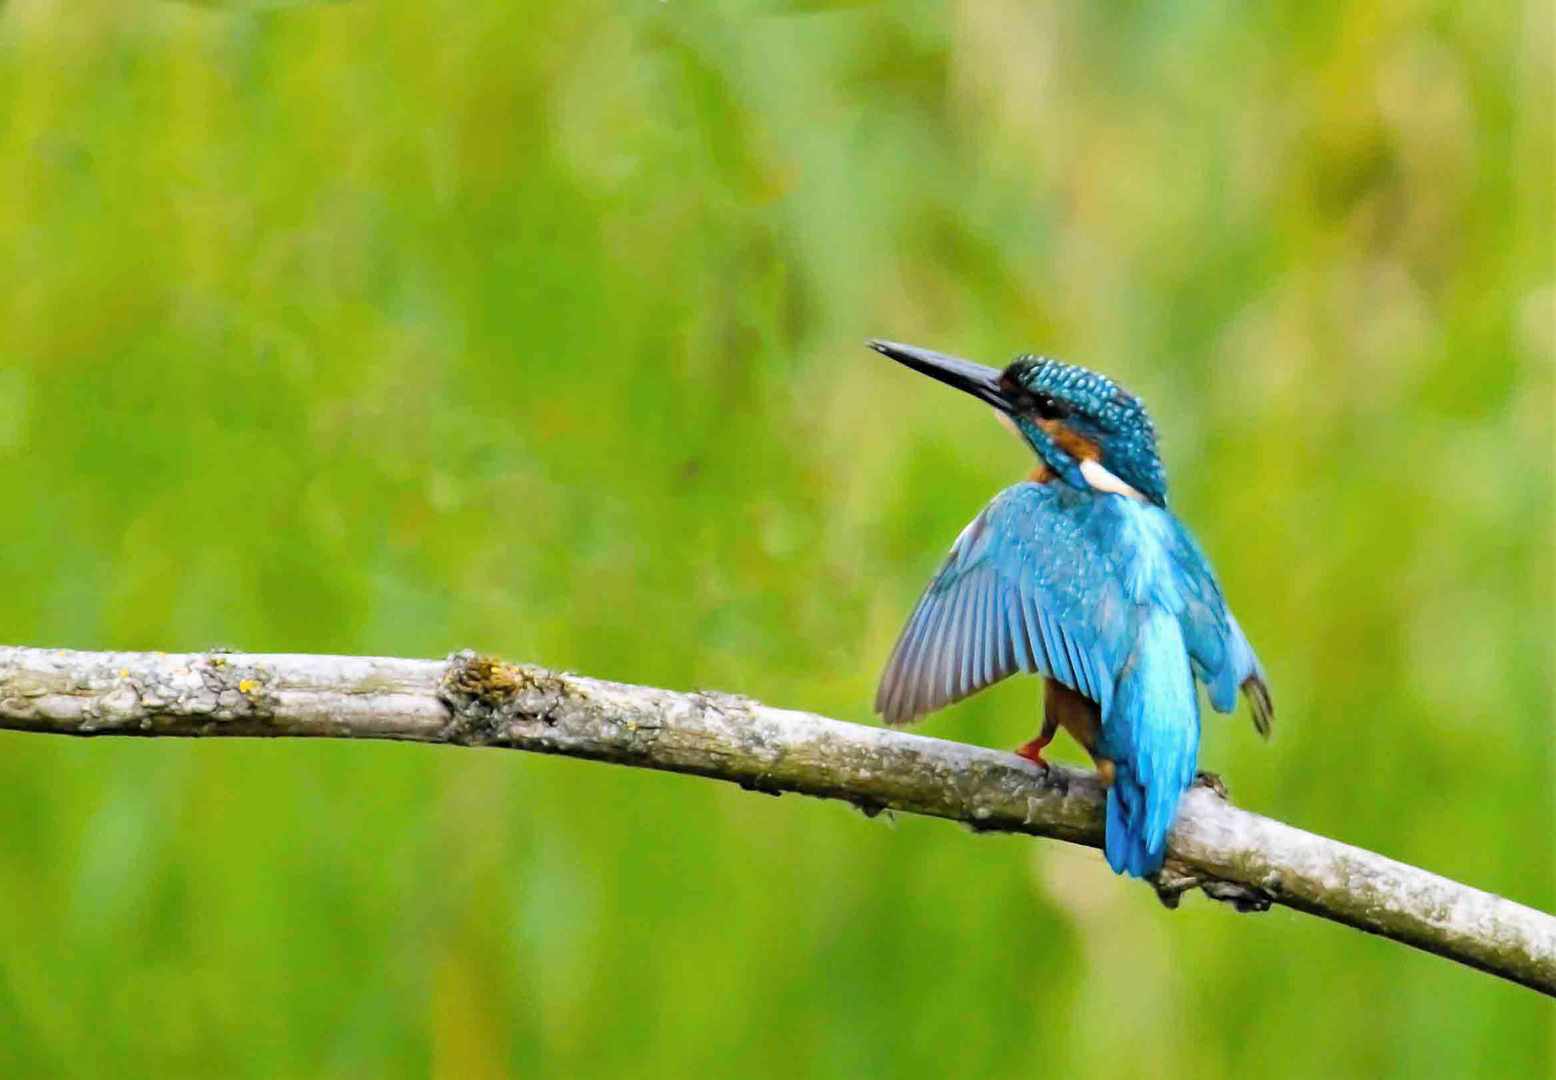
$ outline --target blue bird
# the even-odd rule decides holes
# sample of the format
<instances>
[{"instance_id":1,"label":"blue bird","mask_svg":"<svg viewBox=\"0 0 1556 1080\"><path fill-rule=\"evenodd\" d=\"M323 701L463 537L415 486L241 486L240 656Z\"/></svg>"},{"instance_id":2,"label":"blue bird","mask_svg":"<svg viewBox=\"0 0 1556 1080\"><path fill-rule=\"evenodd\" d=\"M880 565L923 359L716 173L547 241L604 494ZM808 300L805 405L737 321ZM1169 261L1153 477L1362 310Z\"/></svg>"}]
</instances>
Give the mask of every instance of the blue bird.
<instances>
[{"instance_id":1,"label":"blue bird","mask_svg":"<svg viewBox=\"0 0 1556 1080\"><path fill-rule=\"evenodd\" d=\"M1020 671L1044 676L1044 720L1039 734L1016 752L1045 768L1042 752L1061 725L1089 752L1107 789L1105 855L1113 871L1143 877L1160 869L1179 799L1194 781L1200 731L1198 682L1218 712L1232 712L1241 689L1249 700L1256 730L1267 737L1274 712L1262 667L1227 605L1207 559L1181 522L1167 508L1167 485L1151 421L1139 400L1102 375L1056 360L1023 354L1002 371L917 347L872 340L873 350L988 403L1017 431L1039 459L1028 480L1004 490L964 529L902 630L881 680L874 708L892 725L904 725Z\"/></svg>"}]
</instances>

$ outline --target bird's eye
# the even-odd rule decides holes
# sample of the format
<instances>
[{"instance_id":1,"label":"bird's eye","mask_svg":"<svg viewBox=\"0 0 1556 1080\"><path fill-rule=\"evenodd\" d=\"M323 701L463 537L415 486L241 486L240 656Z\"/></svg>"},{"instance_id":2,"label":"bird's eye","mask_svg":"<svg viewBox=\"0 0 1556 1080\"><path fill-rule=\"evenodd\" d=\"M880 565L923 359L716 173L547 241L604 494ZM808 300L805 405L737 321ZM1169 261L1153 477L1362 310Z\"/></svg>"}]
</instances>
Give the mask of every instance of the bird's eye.
<instances>
[{"instance_id":1,"label":"bird's eye","mask_svg":"<svg viewBox=\"0 0 1556 1080\"><path fill-rule=\"evenodd\" d=\"M1068 406L1046 393L1039 393L1034 395L1033 406L1040 418L1052 420L1064 418L1070 414Z\"/></svg>"}]
</instances>

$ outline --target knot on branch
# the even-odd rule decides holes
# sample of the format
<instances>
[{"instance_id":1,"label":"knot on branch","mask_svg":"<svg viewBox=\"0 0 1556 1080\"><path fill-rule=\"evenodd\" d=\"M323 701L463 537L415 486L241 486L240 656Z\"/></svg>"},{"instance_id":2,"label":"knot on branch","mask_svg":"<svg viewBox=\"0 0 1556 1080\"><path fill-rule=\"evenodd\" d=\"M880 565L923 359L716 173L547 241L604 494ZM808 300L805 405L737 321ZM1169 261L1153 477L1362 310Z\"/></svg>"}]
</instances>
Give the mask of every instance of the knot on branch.
<instances>
[{"instance_id":1,"label":"knot on branch","mask_svg":"<svg viewBox=\"0 0 1556 1080\"><path fill-rule=\"evenodd\" d=\"M503 742L509 723L518 722L556 724L558 710L566 696L566 688L561 679L546 671L513 664L468 650L449 656L447 669L439 683L438 698L453 714L444 735L448 741L473 744L496 744Z\"/></svg>"}]
</instances>

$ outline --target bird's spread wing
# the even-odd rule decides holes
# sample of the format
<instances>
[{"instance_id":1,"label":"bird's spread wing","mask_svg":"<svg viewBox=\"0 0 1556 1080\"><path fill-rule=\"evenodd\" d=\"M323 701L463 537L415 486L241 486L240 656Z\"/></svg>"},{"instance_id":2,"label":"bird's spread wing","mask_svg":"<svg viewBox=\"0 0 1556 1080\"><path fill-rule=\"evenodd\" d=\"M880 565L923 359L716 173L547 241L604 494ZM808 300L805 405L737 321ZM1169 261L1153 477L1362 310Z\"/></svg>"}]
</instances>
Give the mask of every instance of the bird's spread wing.
<instances>
[{"instance_id":1,"label":"bird's spread wing","mask_svg":"<svg viewBox=\"0 0 1556 1080\"><path fill-rule=\"evenodd\" d=\"M905 724L1017 672L1039 672L1096 701L1107 716L1119 671L1129 655L1141 605L1163 608L1178 618L1195 675L1209 688L1212 704L1222 712L1234 707L1237 689L1246 684L1260 731L1268 730L1269 707L1258 662L1227 607L1206 560L1186 531L1167 511L1120 496L1080 492L1064 484L1028 483L1004 490L965 529L911 615L893 651L879 686L875 707L890 724Z\"/></svg>"},{"instance_id":2,"label":"bird's spread wing","mask_svg":"<svg viewBox=\"0 0 1556 1080\"><path fill-rule=\"evenodd\" d=\"M905 724L1015 673L1039 671L1108 708L1118 667L1127 652L1128 613L1116 552L1107 544L1106 499L1097 499L1064 485L1026 483L1005 490L967 526L909 618L882 676L875 707L890 724Z\"/></svg>"}]
</instances>

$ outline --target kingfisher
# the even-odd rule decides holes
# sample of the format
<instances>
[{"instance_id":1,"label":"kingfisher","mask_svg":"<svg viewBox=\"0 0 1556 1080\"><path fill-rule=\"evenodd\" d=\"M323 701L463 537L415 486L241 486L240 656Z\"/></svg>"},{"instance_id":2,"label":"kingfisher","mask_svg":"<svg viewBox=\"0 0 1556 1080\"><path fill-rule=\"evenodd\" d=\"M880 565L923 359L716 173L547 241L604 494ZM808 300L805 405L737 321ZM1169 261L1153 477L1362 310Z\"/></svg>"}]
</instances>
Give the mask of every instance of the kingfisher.
<instances>
[{"instance_id":1,"label":"kingfisher","mask_svg":"<svg viewBox=\"0 0 1556 1080\"><path fill-rule=\"evenodd\" d=\"M1200 683L1217 712L1232 713L1242 690L1260 736L1268 737L1274 710L1263 668L1229 607L1203 550L1167 506L1167 481L1151 419L1140 401L1104 375L1058 360L1023 353L1002 370L918 347L874 339L874 351L989 404L1037 456L1029 478L1002 491L963 530L907 620L881 678L874 707L890 725L905 725L1021 671L1043 677L1043 720L1039 733L1015 752L1046 769L1042 753L1061 726L1088 752L1107 791L1104 852L1113 871L1143 878L1160 870L1178 802L1197 777Z\"/></svg>"}]
</instances>

